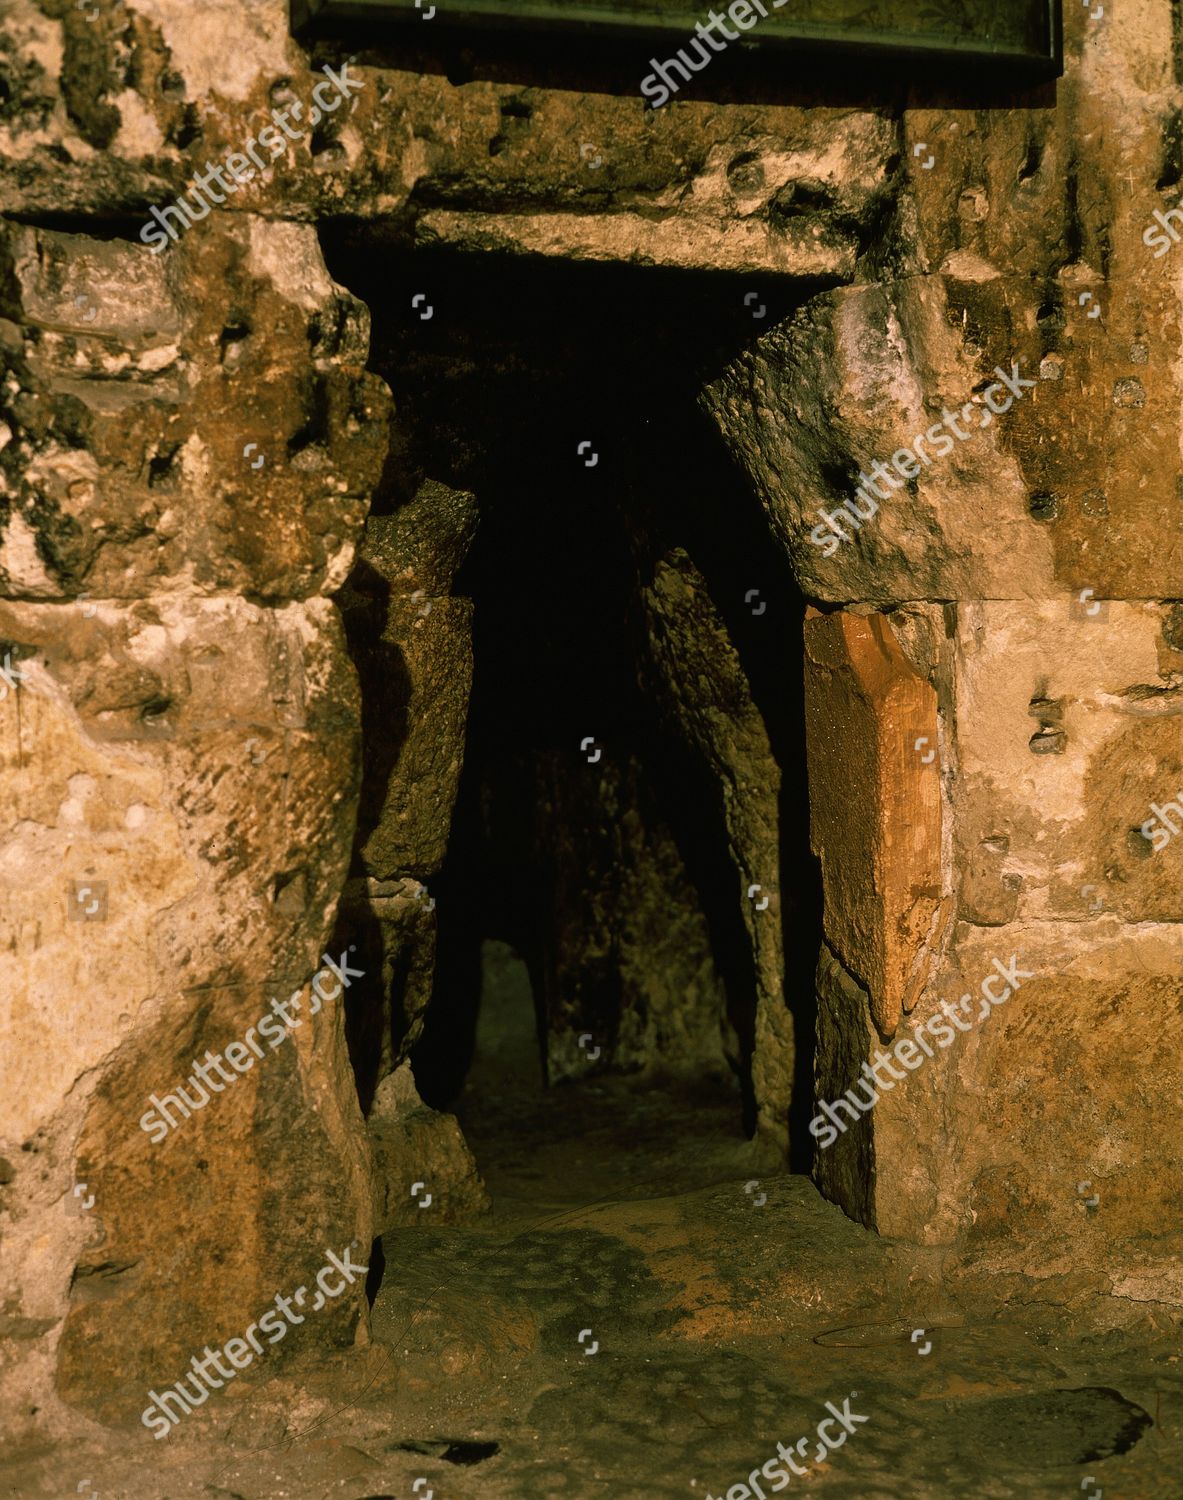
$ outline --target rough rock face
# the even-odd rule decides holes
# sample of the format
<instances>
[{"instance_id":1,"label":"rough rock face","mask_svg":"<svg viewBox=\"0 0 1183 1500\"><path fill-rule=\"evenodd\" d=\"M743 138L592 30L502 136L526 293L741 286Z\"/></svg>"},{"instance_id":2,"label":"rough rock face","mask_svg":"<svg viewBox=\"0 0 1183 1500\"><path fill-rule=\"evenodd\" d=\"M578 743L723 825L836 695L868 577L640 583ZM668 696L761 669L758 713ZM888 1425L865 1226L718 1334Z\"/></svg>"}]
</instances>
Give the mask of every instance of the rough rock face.
<instances>
[{"instance_id":1,"label":"rough rock face","mask_svg":"<svg viewBox=\"0 0 1183 1500\"><path fill-rule=\"evenodd\" d=\"M374 1161L375 1205L375 1234L383 1234L391 1228L465 1222L488 1211L491 1203L455 1117L428 1108L420 1100L409 1064L403 1063L380 1084L367 1123Z\"/></svg>"},{"instance_id":2,"label":"rough rock face","mask_svg":"<svg viewBox=\"0 0 1183 1500\"><path fill-rule=\"evenodd\" d=\"M348 1006L348 1038L365 1111L420 1038L434 983L436 938L435 902L424 881L439 871L444 859L463 759L472 671L472 604L448 595L478 522L475 497L429 480L392 513L370 516L354 568L340 597L350 651L359 674L363 707L363 779L353 859L357 874L345 890L341 921L364 933L370 972ZM401 1166L379 1196L395 1201L406 1173ZM399 1154L391 1148L377 1165L378 1181Z\"/></svg>"},{"instance_id":3,"label":"rough rock face","mask_svg":"<svg viewBox=\"0 0 1183 1500\"><path fill-rule=\"evenodd\" d=\"M872 1017L880 1033L891 1036L924 982L931 948L939 941L941 916L948 915L940 900L941 822L937 753L936 692L912 667L885 616L839 613L825 616L810 608L805 624L807 728L813 809L812 840L821 861L828 936L845 965L868 990Z\"/></svg>"},{"instance_id":4,"label":"rough rock face","mask_svg":"<svg viewBox=\"0 0 1183 1500\"><path fill-rule=\"evenodd\" d=\"M477 520L474 497L429 481L395 514L371 517L342 605L351 649L362 683L367 749L358 834L358 858L369 876L379 880L436 873L443 862L463 759L472 669L472 602L448 596L454 574L466 553Z\"/></svg>"},{"instance_id":5,"label":"rough rock face","mask_svg":"<svg viewBox=\"0 0 1183 1500\"><path fill-rule=\"evenodd\" d=\"M363 1111L367 1113L379 1084L407 1057L420 1036L433 991L437 942L434 901L423 884L412 878L387 881L353 878L344 885L338 915L338 935L355 937L365 977L357 981L345 1004L346 1035Z\"/></svg>"},{"instance_id":6,"label":"rough rock face","mask_svg":"<svg viewBox=\"0 0 1183 1500\"><path fill-rule=\"evenodd\" d=\"M368 343L368 312L328 278L311 230L238 218L187 242L167 261L118 241L95 241L13 226L0 253L0 312L8 322L4 340L5 384L0 406L7 501L0 540L0 584L9 595L30 598L136 598L148 593L239 593L276 602L309 597L341 586L384 454L387 396L381 382L364 372Z\"/></svg>"},{"instance_id":7,"label":"rough rock face","mask_svg":"<svg viewBox=\"0 0 1183 1500\"><path fill-rule=\"evenodd\" d=\"M419 1099L406 1060L422 1033L435 979L436 935L435 900L425 883L443 865L463 761L472 675L472 603L449 594L478 524L475 496L428 480L394 511L369 517L353 570L339 599L362 693L363 777L353 859L356 874L344 892L338 926L360 933L368 971L347 1004L347 1037L368 1129L375 1146L374 1177L379 1232L396 1224L417 1222L409 1187L432 1167L447 1202L443 1213L462 1216L486 1205L485 1192L454 1121L427 1109Z\"/></svg>"},{"instance_id":8,"label":"rough rock face","mask_svg":"<svg viewBox=\"0 0 1183 1500\"><path fill-rule=\"evenodd\" d=\"M656 561L651 583L642 590L652 657L652 682L718 786L736 880L736 896L755 960L756 1008L750 1067L759 1128L772 1139L787 1143L787 1118L793 1078L794 1043L792 1017L785 1003L783 980L784 965L779 898L778 802L781 775L738 657L701 576L684 550L676 549Z\"/></svg>"},{"instance_id":9,"label":"rough rock face","mask_svg":"<svg viewBox=\"0 0 1183 1500\"><path fill-rule=\"evenodd\" d=\"M547 1078L552 1083L610 1066L626 1070L656 1067L670 1073L722 1069L725 1049L734 1050L723 986L714 962L706 920L677 845L638 761L615 758L572 778L568 756L537 757L533 764L533 842L539 864L538 896L543 939L536 957L537 981L545 1015Z\"/></svg>"},{"instance_id":10,"label":"rough rock face","mask_svg":"<svg viewBox=\"0 0 1183 1500\"><path fill-rule=\"evenodd\" d=\"M5 811L1 924L10 953L0 1024L7 1063L0 1150L11 1174L4 1193L3 1301L18 1330L55 1329L35 1354L19 1342L5 1373L5 1396L46 1401L51 1361L63 1397L111 1420L137 1422L148 1387L182 1377L191 1353L240 1334L281 1288L296 1287L353 1240L368 1249L371 1218L368 1157L338 1002L314 1003L307 986L323 967L335 904L347 870L358 788L359 701L338 614L321 593L343 577L386 444L386 388L364 373L367 313L327 278L311 230L239 219L197 237L166 275L147 249L15 227L3 248L5 486L0 563L11 602L0 605L2 652L17 674L0 703ZM186 1114L168 1101L208 1051L226 1056L207 1101ZM349 1340L366 1307L357 1287L305 1335ZM257 1027L273 1000L298 995L291 1028L263 1047ZM88 1002L62 1026L60 1000L77 992ZM142 1125L158 1095L175 1124ZM266 462L256 470L242 448L253 433Z\"/></svg>"},{"instance_id":11,"label":"rough rock face","mask_svg":"<svg viewBox=\"0 0 1183 1500\"><path fill-rule=\"evenodd\" d=\"M894 231L875 262L890 274L820 295L737 360L702 398L752 482L808 593L824 605L851 606L806 627L830 640L896 639L926 688L901 712L900 672L860 672L849 651L809 649L814 707L810 751L815 838L828 862L816 1078L823 1102L852 1087L877 1046L966 1003L975 1020L949 1047L882 1089L875 1104L818 1156L818 1179L848 1210L887 1233L951 1244L998 1270L1032 1263L1037 1240L1053 1273L1091 1250L1108 1285L1126 1295L1178 1299L1165 1202L1178 1201L1183 1181L1159 1144L1174 1132L1179 1070L1159 1050L1177 1045L1178 979L1168 977L1179 935L1172 846L1158 811L1182 788L1175 707L1181 678L1175 603L1180 590L1178 294L1175 238L1151 218L1178 198L1175 78L1167 6L1143 5L1136 35L1067 12L1069 74L1031 108L969 116L924 109L905 115L905 143L940 141L937 171L913 171ZM1002 1009L977 1020L982 979L1016 963L1027 975ZM875 956L895 952L895 970L923 983L895 985L899 1007L887 1007ZM942 903L932 924L904 921L920 868L924 907ZM1105 137L1105 165L1079 144ZM853 855L860 844L878 852L860 872ZM1020 383L1008 410L1000 372ZM1100 1192L1085 1212L1076 1183Z\"/></svg>"},{"instance_id":12,"label":"rough rock face","mask_svg":"<svg viewBox=\"0 0 1183 1500\"><path fill-rule=\"evenodd\" d=\"M1177 463L1146 462L1177 445L1173 348L1179 317L1164 293L1138 283L1102 326L1091 323L1063 286L996 276L981 282L928 274L876 286L844 288L808 304L796 318L767 335L707 392L707 403L728 434L811 596L836 602L971 598L1044 598L1090 587L1099 598L1169 595L1183 565L1179 527L1168 522L1177 506ZM856 494L868 475L877 489L860 501ZM987 409L988 391L995 407L1010 403L1004 415ZM850 499L861 512L856 518L841 508Z\"/></svg>"},{"instance_id":13,"label":"rough rock face","mask_svg":"<svg viewBox=\"0 0 1183 1500\"><path fill-rule=\"evenodd\" d=\"M384 65L380 40L351 65L360 86L345 104L306 130L315 82L309 58L290 36L288 0L214 0L197 10L183 0L139 0L100 9L94 20L65 0L9 0L0 36L12 80L0 121L0 212L134 213L142 224L147 204L163 205L189 186L206 162L243 149L277 109L296 103L287 153L228 200L233 207L273 217L305 218L332 213L402 217L415 241L512 252L843 279L853 274L861 242L880 218L899 137L896 124L877 108L749 104L736 108L691 97L654 116L628 76L608 88L534 88L482 81L453 85L435 68L420 75ZM339 71L344 57L334 48L323 59Z\"/></svg>"}]
</instances>

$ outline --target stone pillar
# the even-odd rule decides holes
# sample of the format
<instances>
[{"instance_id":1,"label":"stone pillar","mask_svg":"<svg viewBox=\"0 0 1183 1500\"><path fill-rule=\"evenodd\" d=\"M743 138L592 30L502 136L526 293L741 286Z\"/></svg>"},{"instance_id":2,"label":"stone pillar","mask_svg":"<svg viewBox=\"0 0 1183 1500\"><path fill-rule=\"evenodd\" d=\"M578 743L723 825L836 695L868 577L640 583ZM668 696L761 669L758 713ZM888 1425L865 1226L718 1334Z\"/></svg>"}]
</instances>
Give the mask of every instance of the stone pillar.
<instances>
[{"instance_id":1,"label":"stone pillar","mask_svg":"<svg viewBox=\"0 0 1183 1500\"><path fill-rule=\"evenodd\" d=\"M326 952L350 851L359 783L359 697L338 613L327 595L344 580L387 445L388 391L367 373L368 313L326 275L313 229L240 217L205 224L164 259L142 247L9 226L0 247L2 316L0 654L10 671L0 692L0 928L9 958L0 992L2 1297L16 1331L3 1393L17 1410L52 1404L51 1381L65 1400L104 1420L137 1426L147 1395L185 1376L191 1355L244 1334L280 1293L309 1285L330 1251L367 1261L371 1233L370 1165L337 997L317 1008L309 989ZM357 1284L264 1355L271 1362L299 1341L351 1342L367 1308ZM191 1076L209 1051L222 1060L203 1085Z\"/></svg>"}]
</instances>

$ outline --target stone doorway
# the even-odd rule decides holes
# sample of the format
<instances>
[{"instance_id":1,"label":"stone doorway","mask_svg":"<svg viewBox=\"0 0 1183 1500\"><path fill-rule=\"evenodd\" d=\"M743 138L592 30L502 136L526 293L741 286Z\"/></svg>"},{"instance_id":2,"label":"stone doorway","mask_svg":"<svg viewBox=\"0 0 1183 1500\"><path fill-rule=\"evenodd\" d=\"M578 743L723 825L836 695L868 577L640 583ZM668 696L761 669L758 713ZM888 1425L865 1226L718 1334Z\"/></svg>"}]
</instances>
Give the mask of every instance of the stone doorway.
<instances>
[{"instance_id":1,"label":"stone doorway","mask_svg":"<svg viewBox=\"0 0 1183 1500\"><path fill-rule=\"evenodd\" d=\"M717 1172L734 1175L739 1158L809 1167L805 1118L812 1098L813 974L820 937L820 880L809 848L801 664L803 601L757 503L698 403L699 391L775 316L783 316L808 289L755 305L737 277L403 250L375 232L328 224L320 233L331 274L372 310L372 368L400 393L395 454L375 498L358 564L340 599L363 694L365 768L355 871L342 922L369 925L380 982L354 1003L350 1036L364 1110L390 1068L409 1056L423 1103L459 1112L470 1140L491 1122L484 1107L491 1098L542 1101L541 1084L623 1088L619 1172L628 1179L629 1100L669 1092L671 1139L709 1096L719 1131ZM436 929L433 964L409 929L422 929L428 907Z\"/></svg>"}]
</instances>

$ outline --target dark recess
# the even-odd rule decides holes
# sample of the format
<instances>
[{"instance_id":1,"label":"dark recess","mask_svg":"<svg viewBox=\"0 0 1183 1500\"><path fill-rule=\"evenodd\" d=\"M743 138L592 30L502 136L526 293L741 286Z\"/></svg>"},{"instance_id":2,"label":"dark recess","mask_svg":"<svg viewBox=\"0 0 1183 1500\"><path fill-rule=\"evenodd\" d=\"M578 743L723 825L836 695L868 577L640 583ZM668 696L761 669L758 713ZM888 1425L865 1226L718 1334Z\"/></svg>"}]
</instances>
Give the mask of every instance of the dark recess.
<instances>
[{"instance_id":1,"label":"dark recess","mask_svg":"<svg viewBox=\"0 0 1183 1500\"><path fill-rule=\"evenodd\" d=\"M532 926L546 872L507 831L493 847L481 833L480 805L491 777L499 777L504 805L528 813L505 771L524 755L562 752L579 775L581 737L593 733L608 755L632 749L641 756L701 898L736 1028L750 1047L754 987L751 960L725 841L718 787L638 688L638 583L657 548L684 547L702 573L740 656L782 773L781 895L787 968L785 986L798 1037L794 1166L807 1171L812 1100L813 976L820 938L820 883L809 847L804 751L801 624L804 605L781 547L772 540L761 506L696 402L701 386L765 330L820 288L730 275L395 249L352 220L321 228L326 259L333 276L368 303L373 317L372 365L394 390L401 438L374 510L399 507L423 475L475 491L482 512L477 538L454 591L475 599L475 674L464 775L445 868L431 883L440 923L435 1014L415 1059L417 1081L429 1104L445 1105L458 1093L472 1051L480 939L499 936L532 961L540 941ZM757 321L743 297L755 288L768 313ZM600 458L588 469L575 450L588 439ZM756 617L744 595L757 588L767 609ZM434 313L423 321L411 300L422 291Z\"/></svg>"}]
</instances>

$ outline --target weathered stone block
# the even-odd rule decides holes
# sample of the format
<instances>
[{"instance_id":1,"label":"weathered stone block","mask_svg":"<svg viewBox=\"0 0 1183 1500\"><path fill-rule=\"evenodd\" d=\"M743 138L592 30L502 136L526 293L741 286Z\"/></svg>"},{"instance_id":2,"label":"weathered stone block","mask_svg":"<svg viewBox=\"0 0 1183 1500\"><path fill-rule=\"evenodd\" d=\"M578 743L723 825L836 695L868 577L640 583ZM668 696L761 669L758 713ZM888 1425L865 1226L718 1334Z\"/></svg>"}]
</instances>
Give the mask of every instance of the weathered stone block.
<instances>
[{"instance_id":1,"label":"weathered stone block","mask_svg":"<svg viewBox=\"0 0 1183 1500\"><path fill-rule=\"evenodd\" d=\"M306 130L317 73L290 33L287 0L212 0L200 11L172 3L131 4L92 20L72 6L49 18L30 0L10 0L0 32L0 53L12 84L0 126L0 211L17 214L123 212L149 223L143 204L163 205L193 187L197 173L258 135L277 106L299 103L286 153L267 171L241 183L230 208L271 218L329 215L396 221L421 243L498 247L512 252L673 266L848 278L855 270L863 237L882 220L898 143L898 124L884 109L827 105L748 103L741 109L689 96L656 114L629 88L528 88L479 77L458 85L445 77L349 62L360 87L345 105ZM136 56L135 83L128 83L128 55ZM341 69L335 49L324 58Z\"/></svg>"},{"instance_id":2,"label":"weathered stone block","mask_svg":"<svg viewBox=\"0 0 1183 1500\"><path fill-rule=\"evenodd\" d=\"M1113 602L1093 616L1065 601L1039 603L981 602L959 606L955 641L957 771L953 789L956 858L963 871L961 918L990 925L1017 918L1089 922L1103 909L1132 922L1183 920L1180 876L1183 842L1169 831L1183 822L1166 804L1183 802L1183 730L1179 714L1178 653L1168 645L1169 606ZM1049 741L1056 753L1037 753Z\"/></svg>"},{"instance_id":3,"label":"weathered stone block","mask_svg":"<svg viewBox=\"0 0 1183 1500\"><path fill-rule=\"evenodd\" d=\"M1174 207L1181 191L1173 166L1179 40L1169 5L1151 2L1139 6L1137 26L1114 25L1112 11L1090 6L1063 7L1066 76L1060 82L1008 93L1007 108L967 109L931 108L916 92L903 118L902 158L908 169L904 254L914 255L917 269L958 273L983 281L998 273L1048 279L1051 267L1070 301L1090 276L1153 279L1169 275L1168 266L1147 248L1142 236L1155 208ZM1103 131L1104 150L1080 149L1081 142L1096 142Z\"/></svg>"},{"instance_id":4,"label":"weathered stone block","mask_svg":"<svg viewBox=\"0 0 1183 1500\"><path fill-rule=\"evenodd\" d=\"M360 774L360 704L337 610L315 592L342 580L385 447L386 388L363 373L368 329L361 309L328 281L311 228L239 219L211 223L164 264L142 248L9 225L2 248L0 588L33 601L0 603L0 653L16 674L0 696L0 807L1 928L14 959L0 1014L10 1082L0 1109L0 1156L22 1164L6 1202L0 1296L21 1321L60 1327L60 1338L3 1370L4 1399L21 1387L45 1406L52 1381L65 1399L109 1420L137 1422L150 1385L172 1383L206 1342L241 1335L281 1288L293 1290L353 1239L368 1249L371 1207L367 1146L338 1003L313 1010L306 986L321 967L351 847ZM312 1338L348 1341L367 1310L360 1287L328 1309ZM264 1013L296 993L305 1013L269 1052L259 1044ZM153 1139L150 1118L155 1092L173 1113L174 1131ZM233 1071L207 1090L195 1068L212 1054ZM165 1098L181 1085L206 1096L180 1114ZM62 1027L62 986L88 1003ZM72 1214L75 1179L86 1182L85 1211ZM243 450L258 424L259 465Z\"/></svg>"},{"instance_id":5,"label":"weathered stone block","mask_svg":"<svg viewBox=\"0 0 1183 1500\"><path fill-rule=\"evenodd\" d=\"M1087 933L1062 923L1015 923L988 932L960 926L948 960L909 1020L914 1027L936 1013L940 996L956 1007L962 994L972 993L971 1028L881 1100L873 1113L877 1158L908 1165L901 1181L892 1172L877 1175L877 1224L883 1233L945 1242L964 1234L971 1258L989 1266L1069 1274L1085 1259L1110 1281L1117 1294L1176 1301L1180 1290L1178 1230L1183 1179L1175 1146L1180 1095L1178 1060L1183 1042L1180 976L1183 938L1174 923L1149 932L1102 917ZM1033 976L983 1020L977 990L997 958L1005 968L1013 959ZM1096 1192L1101 1202L1087 1209L1083 1200Z\"/></svg>"},{"instance_id":6,"label":"weathered stone block","mask_svg":"<svg viewBox=\"0 0 1183 1500\"><path fill-rule=\"evenodd\" d=\"M810 770L811 842L822 863L826 937L846 967L868 991L874 1021L882 1035L890 1035L924 982L931 953L939 941L942 916L940 757L936 690L913 669L885 616L838 612L826 616L811 608L806 615L806 722Z\"/></svg>"},{"instance_id":7,"label":"weathered stone block","mask_svg":"<svg viewBox=\"0 0 1183 1500\"><path fill-rule=\"evenodd\" d=\"M367 1312L363 1284L314 1312L315 1274L330 1252L355 1246L354 1261L366 1265L373 1228L367 1153L338 1003L315 1014L306 984L290 1014L297 1029L256 1059L250 1046L263 1046L256 1028L275 998L290 999L290 981L274 987L227 986L169 999L115 1052L92 1098L77 1147L76 1172L96 1199L88 1219L101 1233L86 1246L75 1268L58 1355L57 1390L67 1401L113 1424L136 1426L150 1392L190 1375L189 1358L244 1333L269 1308L278 1290L292 1297L303 1284L310 1294L296 1304L309 1322L275 1350L268 1349L247 1378L258 1379L301 1342L350 1345ZM213 1054L224 1059L208 1091L192 1081L194 1065ZM179 1084L188 1103L209 1099L187 1118L173 1100ZM166 1113L177 1123L165 1138L154 1122ZM141 1119L153 1120L154 1136L141 1127ZM246 1059L252 1071L232 1071Z\"/></svg>"},{"instance_id":8,"label":"weathered stone block","mask_svg":"<svg viewBox=\"0 0 1183 1500\"><path fill-rule=\"evenodd\" d=\"M466 1222L490 1210L490 1200L455 1116L430 1109L419 1098L409 1064L404 1063L380 1084L367 1125L374 1160L375 1234L384 1234L388 1229Z\"/></svg>"},{"instance_id":9,"label":"weathered stone block","mask_svg":"<svg viewBox=\"0 0 1183 1500\"><path fill-rule=\"evenodd\" d=\"M818 1101L833 1101L858 1082L862 1068L878 1038L867 993L848 974L823 942L816 971L818 1013L814 1075L815 1090ZM852 1217L872 1228L875 1224L875 1121L865 1118L850 1122L848 1129L828 1148L816 1152L815 1177L821 1191Z\"/></svg>"},{"instance_id":10,"label":"weathered stone block","mask_svg":"<svg viewBox=\"0 0 1183 1500\"><path fill-rule=\"evenodd\" d=\"M476 497L469 492L454 490L430 478L420 485L412 499L390 514L369 516L349 587L360 592L388 590L392 595L405 596L420 593L432 599L447 595L475 537L479 513Z\"/></svg>"},{"instance_id":11,"label":"weathered stone block","mask_svg":"<svg viewBox=\"0 0 1183 1500\"><path fill-rule=\"evenodd\" d=\"M5 378L0 393L0 482L9 500L0 530L0 589L30 597L135 597L187 588L204 593L232 590L267 599L300 598L339 586L352 563L353 547L386 451L389 396L381 381L363 371L368 349L368 311L327 277L313 229L226 216L162 261L145 248L10 225L0 249L0 315L22 326L0 343Z\"/></svg>"},{"instance_id":12,"label":"weathered stone block","mask_svg":"<svg viewBox=\"0 0 1183 1500\"><path fill-rule=\"evenodd\" d=\"M1183 528L1175 466L1144 457L1176 450L1178 307L1171 292L1155 282L1112 289L1105 323L1092 322L1063 288L1043 294L1028 281L930 276L828 292L765 336L704 393L703 399L750 476L809 596L834 602L1077 596L1090 589L1089 599L1171 597L1183 592Z\"/></svg>"},{"instance_id":13,"label":"weathered stone block","mask_svg":"<svg viewBox=\"0 0 1183 1500\"><path fill-rule=\"evenodd\" d=\"M779 808L781 773L736 649L704 579L685 550L676 547L653 562L650 582L642 590L652 666L645 671L655 694L718 785L722 819L736 876L736 899L751 948L755 973L756 1006L750 1042L751 1072L759 1130L784 1147L795 1062L794 1020L785 1000L780 885Z\"/></svg>"},{"instance_id":14,"label":"weathered stone block","mask_svg":"<svg viewBox=\"0 0 1183 1500\"><path fill-rule=\"evenodd\" d=\"M338 617L327 600L270 611L240 600L165 599L128 606L103 606L88 620L83 607L0 603L0 636L18 652L23 681L0 702L1 811L2 925L20 965L5 993L20 995L21 1044L10 1038L8 1089L0 1106L3 1134L18 1138L50 1113L77 1077L124 1039L164 997L309 975L327 934L324 924L347 868L356 785L358 705ZM62 1034L55 999L62 987L90 996L84 1016ZM106 888L102 919L81 922L74 890L89 883Z\"/></svg>"},{"instance_id":15,"label":"weathered stone block","mask_svg":"<svg viewBox=\"0 0 1183 1500\"><path fill-rule=\"evenodd\" d=\"M367 1116L380 1083L405 1061L420 1036L433 991L436 947L435 902L425 887L413 879L386 882L358 879L348 881L341 898L335 942L356 942L359 963L366 973L352 988L346 1002L346 1034L362 1107Z\"/></svg>"},{"instance_id":16,"label":"weathered stone block","mask_svg":"<svg viewBox=\"0 0 1183 1500\"><path fill-rule=\"evenodd\" d=\"M0 1119L0 1156L25 1164L5 1238L3 1290L12 1303L66 1318L56 1379L65 1398L112 1420L137 1419L148 1385L178 1377L207 1338L236 1335L303 1266L311 1242L369 1240L365 1144L338 1006L257 1060L159 1145L140 1124L154 1094L172 1093L206 1054L241 1040L277 996L302 990L320 966L333 904L347 868L357 784L358 700L336 611L323 599L273 612L239 599L164 598L120 607L0 603L0 633L13 646L21 678L0 703L0 754L5 762L0 926L13 959L0 1005L0 1035L9 1060ZM67 1219L75 1178L95 1200L90 1218ZM333 1336L345 1336L359 1315L357 1299L336 1308ZM88 1001L63 1027L62 988ZM224 1210L229 1200L252 1206L246 1222ZM162 1215L163 1191L178 1202Z\"/></svg>"},{"instance_id":17,"label":"weathered stone block","mask_svg":"<svg viewBox=\"0 0 1183 1500\"><path fill-rule=\"evenodd\" d=\"M464 751L472 673L472 603L462 598L355 597L346 601L345 615L351 650L362 684L365 741L368 747L357 840L358 855L370 877L382 880L408 874L427 876L440 868L446 851Z\"/></svg>"}]
</instances>

